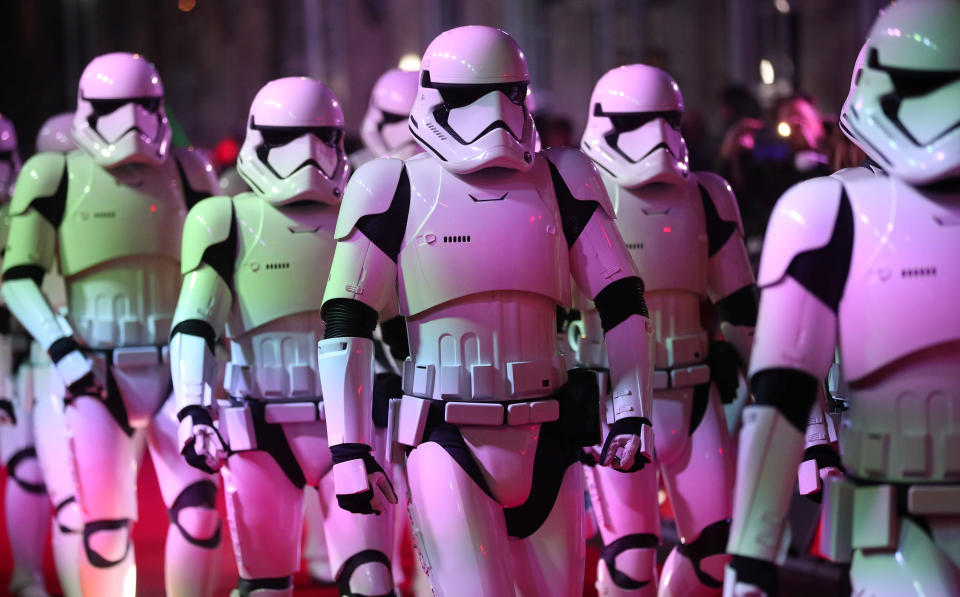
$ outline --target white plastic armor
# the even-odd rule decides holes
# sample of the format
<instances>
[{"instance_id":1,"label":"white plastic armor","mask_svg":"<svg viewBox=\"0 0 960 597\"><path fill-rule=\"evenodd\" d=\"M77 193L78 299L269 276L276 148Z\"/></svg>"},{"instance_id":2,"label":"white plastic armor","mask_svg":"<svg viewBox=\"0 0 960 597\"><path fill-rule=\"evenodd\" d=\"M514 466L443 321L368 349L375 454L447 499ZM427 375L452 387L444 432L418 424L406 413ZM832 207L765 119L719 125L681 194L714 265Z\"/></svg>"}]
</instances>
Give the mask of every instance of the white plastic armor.
<instances>
[{"instance_id":1,"label":"white plastic armor","mask_svg":"<svg viewBox=\"0 0 960 597\"><path fill-rule=\"evenodd\" d=\"M50 117L40 126L35 143L37 152L52 152L67 153L77 148L72 136L72 128L74 117L74 112L65 112Z\"/></svg>"},{"instance_id":2,"label":"white plastic armor","mask_svg":"<svg viewBox=\"0 0 960 597\"><path fill-rule=\"evenodd\" d=\"M360 133L365 147L376 157L390 157L404 159L411 157L422 150L412 137L409 127L409 118L411 109L417 96L419 73L415 71L404 71L393 67L378 78L372 90L369 105L361 125Z\"/></svg>"},{"instance_id":3,"label":"white plastic armor","mask_svg":"<svg viewBox=\"0 0 960 597\"><path fill-rule=\"evenodd\" d=\"M564 385L568 378L555 347L556 305L569 303L571 276L592 297L622 281L629 285L637 273L612 221L613 211L594 166L575 149L533 153L532 119L523 105L528 75L522 52L506 33L486 27L463 27L442 33L426 50L410 127L426 153L407 160L375 160L358 169L347 188L336 231L338 244L324 298L328 327L358 324L357 314L382 310L395 283L399 291L400 312L407 320L412 357L404 364L403 398L391 404L391 454L404 453L411 501L410 511L421 564L436 595L458 595L466 585L475 595L580 595L582 583L582 484L576 454L556 447L561 427L580 417L563 409L576 408ZM319 343L326 402L341 401L343 421L329 433L343 432L346 444L370 446L372 437L355 418L365 418L369 339L342 332ZM647 320L630 304L609 332L624 338L624 350L611 360L611 380L624 405L617 418L627 424L650 412ZM370 463L356 459L337 492L355 505L391 496L362 478ZM650 450L649 437L623 431L607 461L625 469ZM555 459L549 490L535 471ZM545 503L529 504L533 492L545 492ZM577 224L564 225L563 208ZM366 499L356 489L373 490Z\"/></svg>"},{"instance_id":4,"label":"white plastic armor","mask_svg":"<svg viewBox=\"0 0 960 597\"><path fill-rule=\"evenodd\" d=\"M497 29L476 26L456 28L443 33L431 42L423 56L417 97L410 115L410 131L421 146L444 164L444 168L451 172L463 174L494 166L524 171L533 164L535 133L532 116L524 104L529 75L523 52L514 51L506 41L510 36ZM481 96L477 96L464 85L492 87ZM470 59L463 58L469 50Z\"/></svg>"},{"instance_id":5,"label":"white plastic armor","mask_svg":"<svg viewBox=\"0 0 960 597\"><path fill-rule=\"evenodd\" d=\"M74 116L72 129L74 142L85 150L95 164L107 168L134 163L156 165L164 163L170 150L171 130L163 108L163 87L158 72L142 55L116 52L96 57L82 72L79 84L77 106Z\"/></svg>"},{"instance_id":6,"label":"white plastic armor","mask_svg":"<svg viewBox=\"0 0 960 597\"><path fill-rule=\"evenodd\" d=\"M52 541L61 590L69 597L80 596L77 560L80 556L82 523L69 464L68 438L63 415L62 392L56 392L59 382L51 386L50 378L53 371L48 355L35 343L30 343L28 338L5 336L2 343L4 350L19 343L18 351L28 350L29 356L16 371L16 379L4 375L2 396L13 398L16 423L13 427L0 427L0 449L4 454L3 463L16 458L16 470L9 470L5 502L8 513L8 536L13 540L12 549L16 563L11 581L11 592L26 596L45 595L40 571L52 504L54 508ZM38 138L38 150L67 151L71 149L57 142L48 143L54 127L69 140L72 113L55 116L45 123ZM52 271L43 280L43 292L55 309L64 308L63 279ZM4 212L2 240L5 246L10 217ZM6 213L9 203L1 207ZM8 353L3 361L9 363Z\"/></svg>"},{"instance_id":7,"label":"white plastic armor","mask_svg":"<svg viewBox=\"0 0 960 597\"><path fill-rule=\"evenodd\" d=\"M954 107L960 100L960 85L955 76L960 47L960 41L952 33L960 8L948 0L920 0L900 3L887 9L880 15L886 26L872 28L854 71L854 82L842 109L840 123L842 130L882 168L891 174L913 185L923 185L957 176L960 172L960 131L954 126Z\"/></svg>"},{"instance_id":8,"label":"white plastic armor","mask_svg":"<svg viewBox=\"0 0 960 597\"><path fill-rule=\"evenodd\" d=\"M689 170L689 159L685 141L680 131L680 119L684 110L683 99L678 85L669 74L655 67L639 64L620 66L608 72L598 81L590 100L590 112L581 147L605 173L611 176L620 187L631 188L656 182L677 184L687 177Z\"/></svg>"},{"instance_id":9,"label":"white plastic armor","mask_svg":"<svg viewBox=\"0 0 960 597\"><path fill-rule=\"evenodd\" d=\"M167 537L166 588L171 595L209 595L218 553L219 522L215 507L216 481L179 460L165 344L175 305L179 268L179 237L189 201L212 193L216 187L212 166L198 154L186 151L168 152L162 106L162 85L153 67L137 54L109 54L93 60L82 77L73 134L81 150L66 155L41 152L26 163L11 205L11 229L5 256L3 293L11 310L51 357L67 389L66 420L71 439L69 459L85 528L79 580L84 595L133 595L135 573L129 527L137 517L135 485L140 438L146 435L172 523ZM37 284L55 262L65 280L69 318L58 317Z\"/></svg>"},{"instance_id":10,"label":"white plastic armor","mask_svg":"<svg viewBox=\"0 0 960 597\"><path fill-rule=\"evenodd\" d=\"M247 133L238 155L237 170L253 191L275 204L279 204L301 200L317 200L338 205L349 171L349 164L343 148L343 116L338 100L329 89L322 85L292 95L286 92L296 84L297 77L289 77L262 88L254 99L248 120ZM319 104L325 108L319 120L308 117Z\"/></svg>"},{"instance_id":11,"label":"white plastic armor","mask_svg":"<svg viewBox=\"0 0 960 597\"><path fill-rule=\"evenodd\" d=\"M744 365L748 361L752 342L751 298L727 307L733 296L752 295L754 282L745 251L737 203L728 184L715 174L688 171L685 143L679 129L684 103L675 80L660 69L636 63L616 68L601 77L593 92L582 148L597 164L617 215L617 224L646 288L644 294L653 330L653 427L656 439L656 462L673 508L682 546L671 551L658 582L655 553L659 537L658 474L653 466L624 476L601 468L588 472L604 546L598 566L597 585L600 595L718 595L724 558L722 548L732 505L728 496L734 480L731 447L717 384L711 382L709 333L701 325L700 304L707 300L718 304L722 330ZM609 358L623 349L601 333L600 317L591 301L576 297L584 320L573 323L572 343L582 365L604 371ZM612 424L619 407L616 392L608 393L601 374L601 393L607 405L606 424ZM711 500L701 499L704 491L711 491ZM735 361L729 374L736 380ZM730 309L744 311L731 318Z\"/></svg>"},{"instance_id":12,"label":"white plastic armor","mask_svg":"<svg viewBox=\"0 0 960 597\"><path fill-rule=\"evenodd\" d=\"M865 45L863 74L854 78L844 117L852 140L888 173L851 169L796 185L781 198L771 217L759 278L763 290L751 374L768 380L792 370L793 379L823 380L831 366L836 342L850 403L840 431L843 464L853 479L825 483L823 548L835 561L850 561L853 593L878 595L944 595L960 593L960 545L957 541L960 410L960 316L942 300L960 291L960 278L948 263L960 248L955 226L960 220L955 189L936 185L956 174L950 166L919 159L937 155L949 134L933 139L922 134L922 126L947 128L960 117L960 104L946 99L960 65L953 32L960 23L960 8L953 2L898 2L880 14ZM736 556L724 587L730 596L769 589L752 571L775 559L774 548L784 531L790 469L748 469L741 466L735 496L734 522L728 549ZM778 394L758 393L759 405L745 410L745 420L755 420L754 432L740 439L740 461L781 453L781 465L797 462L804 436L791 430L789 388L771 383ZM864 115L876 77L885 77L891 91L910 77L933 82L922 90L905 86L900 107L885 112L899 115L903 130L878 121L886 117L874 112L868 127ZM913 102L925 104L926 118L909 122ZM954 73L949 82L936 78L939 70ZM904 128L915 138L917 147L904 142ZM920 531L916 519L928 525L929 532ZM945 156L957 154L944 146Z\"/></svg>"},{"instance_id":13,"label":"white plastic armor","mask_svg":"<svg viewBox=\"0 0 960 597\"><path fill-rule=\"evenodd\" d=\"M46 597L42 567L45 543L50 520L49 505L43 476L36 454L36 438L33 428L32 380L25 366L13 371L15 354L26 349L28 342L23 336L23 332L3 304L4 333L0 334L0 401L3 407L0 417L0 462L6 469L6 482L4 490L4 507L10 551L13 557L12 575L8 586L10 593L19 597ZM14 183L21 166L13 122L0 114L0 245L5 244L9 228L9 200L14 188Z\"/></svg>"},{"instance_id":14,"label":"white plastic armor","mask_svg":"<svg viewBox=\"0 0 960 597\"><path fill-rule=\"evenodd\" d=\"M323 168L325 156L343 161L342 113L335 97L322 83L305 77L289 77L267 83L254 98L239 171L255 190L235 197L211 197L190 211L184 235L182 265L185 278L177 308L171 350L174 385L181 420L180 447L189 462L205 470L222 470L229 498L227 506L242 589L253 595L292 595L292 578L300 566L300 536L305 485L316 487L321 498L322 524L330 570L342 594L375 595L394 594L390 568L392 514L370 518L339 509L334 501L333 484L368 485L365 472L353 479L348 469L333 465L329 446L341 443L344 432L327 433L342 416L322 398L316 348L325 331L320 312L322 294L316 290L327 279L334 249L334 231L344 169ZM210 344L221 335L229 340L231 352L224 385L231 398L218 404L213 399L217 371ZM263 183L267 176L279 176L269 191ZM373 429L373 415L368 411L363 423ZM372 343L367 365L372 368Z\"/></svg>"}]
</instances>

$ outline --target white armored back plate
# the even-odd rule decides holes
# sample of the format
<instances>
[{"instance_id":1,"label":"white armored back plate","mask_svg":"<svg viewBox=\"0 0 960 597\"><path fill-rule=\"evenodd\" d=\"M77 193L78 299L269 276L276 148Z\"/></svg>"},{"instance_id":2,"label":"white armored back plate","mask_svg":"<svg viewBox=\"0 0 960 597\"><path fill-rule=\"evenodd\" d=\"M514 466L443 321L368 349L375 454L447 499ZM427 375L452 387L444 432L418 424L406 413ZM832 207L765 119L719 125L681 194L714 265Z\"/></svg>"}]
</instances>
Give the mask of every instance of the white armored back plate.
<instances>
[{"instance_id":1,"label":"white armored back plate","mask_svg":"<svg viewBox=\"0 0 960 597\"><path fill-rule=\"evenodd\" d=\"M238 245L234 284L236 300L235 307L228 326L228 337L235 338L267 323L296 313L311 312L319 313L335 247L334 232L337 210L329 205L313 203L279 209L256 195L249 193L235 198Z\"/></svg>"},{"instance_id":2,"label":"white armored back plate","mask_svg":"<svg viewBox=\"0 0 960 597\"><path fill-rule=\"evenodd\" d=\"M407 162L411 193L407 227L399 258L401 313L406 316L415 315L438 305L473 294L498 291L533 292L565 305L570 302L570 279L569 254L546 159L538 155L531 171L525 174L493 167L460 177L442 168L435 159L414 159Z\"/></svg>"},{"instance_id":3,"label":"white armored back plate","mask_svg":"<svg viewBox=\"0 0 960 597\"><path fill-rule=\"evenodd\" d=\"M66 207L59 231L59 255L61 272L68 278L85 270L120 258L136 256L166 257L179 264L182 229L187 210L176 165L170 160L156 167L127 168L116 176L96 164L83 152L70 152L67 159L69 181Z\"/></svg>"},{"instance_id":4,"label":"white armored back plate","mask_svg":"<svg viewBox=\"0 0 960 597\"><path fill-rule=\"evenodd\" d=\"M909 354L941 344L960 340L960 312L953 304L960 291L960 205L956 200L937 203L925 197L914 188L892 177L877 176L844 183L853 213L854 227L852 261L844 294L839 306L839 326L842 366L846 380L854 382Z\"/></svg>"},{"instance_id":5,"label":"white armored back plate","mask_svg":"<svg viewBox=\"0 0 960 597\"><path fill-rule=\"evenodd\" d=\"M706 298L708 244L705 219L699 188L695 182L688 181L681 185L656 184L634 189L626 189L610 182L607 176L603 175L608 192L613 200L617 216L616 223L638 269L647 293L663 290L688 291Z\"/></svg>"}]
</instances>

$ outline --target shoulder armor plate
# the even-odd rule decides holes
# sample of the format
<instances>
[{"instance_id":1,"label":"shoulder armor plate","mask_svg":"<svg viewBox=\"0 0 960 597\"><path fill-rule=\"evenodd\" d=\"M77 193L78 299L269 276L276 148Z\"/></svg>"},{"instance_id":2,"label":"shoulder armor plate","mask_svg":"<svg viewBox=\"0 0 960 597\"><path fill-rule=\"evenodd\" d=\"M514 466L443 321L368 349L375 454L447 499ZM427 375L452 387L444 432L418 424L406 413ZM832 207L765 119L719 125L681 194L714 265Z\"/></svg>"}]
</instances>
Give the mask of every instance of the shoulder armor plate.
<instances>
[{"instance_id":1,"label":"shoulder armor plate","mask_svg":"<svg viewBox=\"0 0 960 597\"><path fill-rule=\"evenodd\" d=\"M192 192L202 193L206 196L217 194L219 190L219 183L212 164L205 155L192 149L177 148L172 152L182 176L190 189L184 189L185 194Z\"/></svg>"},{"instance_id":2,"label":"shoulder armor plate","mask_svg":"<svg viewBox=\"0 0 960 597\"><path fill-rule=\"evenodd\" d=\"M778 201L768 223L758 277L758 284L761 288L778 282L785 275L795 255L823 247L829 243L833 233L841 200L843 184L833 177L820 177L801 182L788 189Z\"/></svg>"},{"instance_id":3,"label":"shoulder armor plate","mask_svg":"<svg viewBox=\"0 0 960 597\"><path fill-rule=\"evenodd\" d=\"M206 198L198 203L189 211L184 225L182 245L181 270L183 274L189 273L199 266L207 248L225 241L229 236L234 216L232 198L225 196L215 196Z\"/></svg>"},{"instance_id":4,"label":"shoulder armor plate","mask_svg":"<svg viewBox=\"0 0 960 597\"><path fill-rule=\"evenodd\" d=\"M742 221L737 200L729 183L723 177L711 172L695 172L696 180L707 192L712 200L721 219L728 222L735 222L741 235L744 235Z\"/></svg>"},{"instance_id":5,"label":"shoulder armor plate","mask_svg":"<svg viewBox=\"0 0 960 597\"><path fill-rule=\"evenodd\" d=\"M381 158L366 163L355 172L347 185L341 205L334 237L339 240L348 236L356 225L359 219L367 215L383 213L390 208L404 165L403 159Z\"/></svg>"},{"instance_id":6,"label":"shoulder armor plate","mask_svg":"<svg viewBox=\"0 0 960 597\"><path fill-rule=\"evenodd\" d=\"M546 149L542 153L555 167L574 198L583 201L596 201L611 220L616 217L613 205L606 191L600 175L592 161L583 153L576 149L560 147Z\"/></svg>"},{"instance_id":7,"label":"shoulder armor plate","mask_svg":"<svg viewBox=\"0 0 960 597\"><path fill-rule=\"evenodd\" d=\"M845 168L838 171L831 175L833 177L847 183L855 182L863 180L876 178L881 175L869 168L860 166L858 167Z\"/></svg>"},{"instance_id":8,"label":"shoulder armor plate","mask_svg":"<svg viewBox=\"0 0 960 597\"><path fill-rule=\"evenodd\" d=\"M53 152L45 152L34 155L24 164L18 177L14 195L11 202L10 215L14 216L24 213L36 199L50 197L56 193L64 176L66 165L66 158L64 154Z\"/></svg>"}]
</instances>

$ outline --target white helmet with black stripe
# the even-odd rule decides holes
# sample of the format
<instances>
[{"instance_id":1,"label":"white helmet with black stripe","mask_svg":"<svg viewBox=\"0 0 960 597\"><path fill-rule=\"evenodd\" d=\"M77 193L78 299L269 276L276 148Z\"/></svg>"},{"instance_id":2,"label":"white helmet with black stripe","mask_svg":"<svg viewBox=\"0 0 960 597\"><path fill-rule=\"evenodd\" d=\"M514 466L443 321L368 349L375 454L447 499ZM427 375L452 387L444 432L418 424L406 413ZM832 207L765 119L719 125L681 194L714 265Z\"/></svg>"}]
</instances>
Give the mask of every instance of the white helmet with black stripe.
<instances>
[{"instance_id":1,"label":"white helmet with black stripe","mask_svg":"<svg viewBox=\"0 0 960 597\"><path fill-rule=\"evenodd\" d=\"M893 4L882 11L873 26L857 61L849 94L844 104L840 120L842 131L885 171L912 184L924 185L960 176L960 26L960 3L955 0L904 0Z\"/></svg>"},{"instance_id":2,"label":"white helmet with black stripe","mask_svg":"<svg viewBox=\"0 0 960 597\"><path fill-rule=\"evenodd\" d=\"M498 29L484 26L466 26L452 29L440 34L428 47L422 59L418 93L411 113L410 130L420 145L437 158L446 170L462 174L490 167L502 167L525 172L533 165L535 134L532 115L524 104L529 82L529 72L523 52L508 34Z\"/></svg>"}]
</instances>

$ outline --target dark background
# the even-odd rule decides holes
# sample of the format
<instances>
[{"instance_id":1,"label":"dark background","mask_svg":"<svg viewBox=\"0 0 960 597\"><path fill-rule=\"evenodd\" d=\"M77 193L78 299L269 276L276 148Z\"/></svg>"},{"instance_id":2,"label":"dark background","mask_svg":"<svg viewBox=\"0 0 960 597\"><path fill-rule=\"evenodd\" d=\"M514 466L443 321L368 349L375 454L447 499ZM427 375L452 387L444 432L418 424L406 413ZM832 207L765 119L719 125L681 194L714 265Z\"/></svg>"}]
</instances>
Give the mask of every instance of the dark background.
<instances>
[{"instance_id":1,"label":"dark background","mask_svg":"<svg viewBox=\"0 0 960 597\"><path fill-rule=\"evenodd\" d=\"M357 131L374 79L406 53L419 54L439 31L462 24L496 25L511 33L526 51L540 114L568 120L574 140L581 135L590 91L599 75L616 65L640 61L666 68L679 81L688 105L688 125L714 146L726 123L719 109L720 92L731 83L743 84L765 104L798 88L812 93L826 113L837 111L846 93L854 59L870 23L884 0L459 0L6 0L0 3L0 110L17 125L23 156L32 153L35 133L46 116L75 108L77 78L85 64L97 54L120 50L140 52L156 64L165 83L168 107L196 145L210 147L227 134L241 135L250 100L264 82L282 76L306 74L324 81L339 96L345 109L348 131ZM769 59L776 74L772 85L760 83L759 60Z\"/></svg>"}]
</instances>

